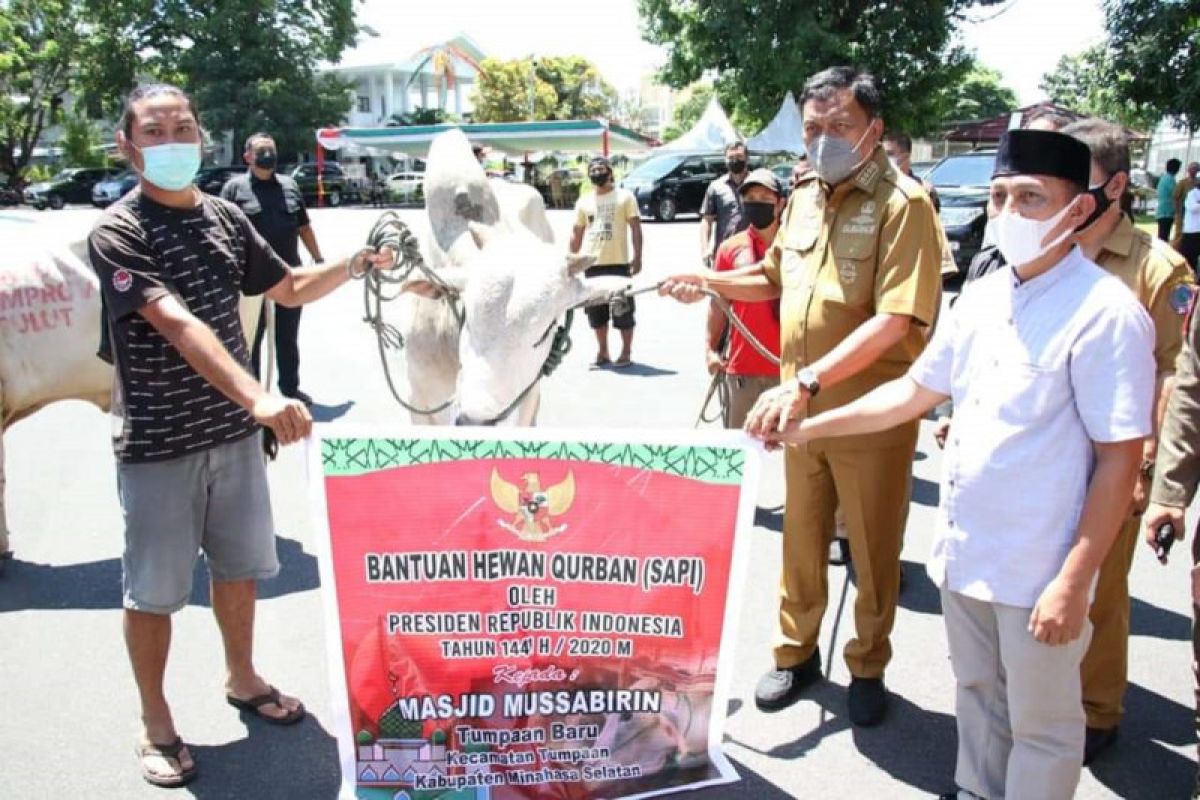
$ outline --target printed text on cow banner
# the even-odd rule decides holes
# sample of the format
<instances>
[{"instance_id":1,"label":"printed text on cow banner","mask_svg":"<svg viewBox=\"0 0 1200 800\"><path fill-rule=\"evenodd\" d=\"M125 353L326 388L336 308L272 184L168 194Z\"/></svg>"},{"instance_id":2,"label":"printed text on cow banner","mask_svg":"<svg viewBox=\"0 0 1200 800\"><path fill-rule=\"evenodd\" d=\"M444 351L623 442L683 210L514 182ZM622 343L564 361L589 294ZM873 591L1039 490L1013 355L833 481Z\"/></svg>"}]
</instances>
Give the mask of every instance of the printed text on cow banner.
<instances>
[{"instance_id":1,"label":"printed text on cow banner","mask_svg":"<svg viewBox=\"0 0 1200 800\"><path fill-rule=\"evenodd\" d=\"M324 438L320 450L329 534L329 561L339 633L338 666L344 675L343 772L357 798L552 798L631 797L730 779L734 774L714 743L722 712L714 703L746 455L739 447L546 440L539 439L383 438Z\"/></svg>"}]
</instances>

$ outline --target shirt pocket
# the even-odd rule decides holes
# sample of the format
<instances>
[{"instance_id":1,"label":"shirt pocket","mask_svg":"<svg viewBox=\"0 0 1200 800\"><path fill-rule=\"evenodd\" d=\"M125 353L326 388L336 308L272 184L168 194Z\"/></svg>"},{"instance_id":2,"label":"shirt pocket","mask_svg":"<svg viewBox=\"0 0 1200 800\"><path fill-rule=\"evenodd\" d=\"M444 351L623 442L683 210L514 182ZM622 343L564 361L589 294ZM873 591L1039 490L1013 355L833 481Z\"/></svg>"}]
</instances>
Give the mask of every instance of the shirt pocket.
<instances>
[{"instance_id":1,"label":"shirt pocket","mask_svg":"<svg viewBox=\"0 0 1200 800\"><path fill-rule=\"evenodd\" d=\"M873 307L876 260L874 237L858 235L846 236L837 236L831 245L832 255L832 271L823 276L820 287L821 294L825 297L852 307L865 308Z\"/></svg>"},{"instance_id":2,"label":"shirt pocket","mask_svg":"<svg viewBox=\"0 0 1200 800\"><path fill-rule=\"evenodd\" d=\"M795 287L803 284L809 268L809 263L814 255L813 251L819 237L820 229L814 225L806 225L796 230L788 229L784 235L780 269L782 286Z\"/></svg>"},{"instance_id":3,"label":"shirt pocket","mask_svg":"<svg viewBox=\"0 0 1200 800\"><path fill-rule=\"evenodd\" d=\"M1042 421L1063 401L1066 387L1066 371L1028 361L1019 361L1008 365L993 361L992 387L996 395L997 415L1001 421L1021 425L1028 425Z\"/></svg>"}]
</instances>

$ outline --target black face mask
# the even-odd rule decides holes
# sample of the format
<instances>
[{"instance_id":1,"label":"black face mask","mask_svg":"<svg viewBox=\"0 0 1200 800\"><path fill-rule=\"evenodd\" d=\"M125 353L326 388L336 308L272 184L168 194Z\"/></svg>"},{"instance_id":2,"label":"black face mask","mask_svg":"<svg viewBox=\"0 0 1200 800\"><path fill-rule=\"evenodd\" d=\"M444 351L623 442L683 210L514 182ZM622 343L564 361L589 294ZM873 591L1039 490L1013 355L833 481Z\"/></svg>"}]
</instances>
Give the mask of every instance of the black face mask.
<instances>
[{"instance_id":1,"label":"black face mask","mask_svg":"<svg viewBox=\"0 0 1200 800\"><path fill-rule=\"evenodd\" d=\"M726 164L730 173L735 174L740 174L746 171L747 165L747 161L744 159L730 158L732 159L727 159Z\"/></svg>"},{"instance_id":2,"label":"black face mask","mask_svg":"<svg viewBox=\"0 0 1200 800\"><path fill-rule=\"evenodd\" d=\"M277 153L273 150L260 150L255 153L254 162L254 166L264 169L274 169L277 163Z\"/></svg>"},{"instance_id":3,"label":"black face mask","mask_svg":"<svg viewBox=\"0 0 1200 800\"><path fill-rule=\"evenodd\" d=\"M764 230L770 227L776 220L776 210L775 203L746 201L743 205L743 212L751 225L757 229Z\"/></svg>"},{"instance_id":4,"label":"black face mask","mask_svg":"<svg viewBox=\"0 0 1200 800\"><path fill-rule=\"evenodd\" d=\"M1114 201L1107 196L1105 189L1114 176L1110 176L1104 183L1096 187L1089 188L1088 192L1095 200L1095 209L1085 222L1076 229L1076 231L1083 231L1092 225L1110 208Z\"/></svg>"},{"instance_id":5,"label":"black face mask","mask_svg":"<svg viewBox=\"0 0 1200 800\"><path fill-rule=\"evenodd\" d=\"M589 179L595 186L604 186L608 181L610 175L606 172L597 172L593 173L589 173Z\"/></svg>"}]
</instances>

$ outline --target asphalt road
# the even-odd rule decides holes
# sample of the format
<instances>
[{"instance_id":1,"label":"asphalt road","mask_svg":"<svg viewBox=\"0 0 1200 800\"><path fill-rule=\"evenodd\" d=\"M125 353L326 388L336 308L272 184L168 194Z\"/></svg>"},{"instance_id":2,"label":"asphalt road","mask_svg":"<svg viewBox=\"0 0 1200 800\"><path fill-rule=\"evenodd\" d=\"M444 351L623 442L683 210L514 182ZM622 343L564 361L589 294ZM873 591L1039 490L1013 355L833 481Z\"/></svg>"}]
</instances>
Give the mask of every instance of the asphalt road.
<instances>
[{"instance_id":1,"label":"asphalt road","mask_svg":"<svg viewBox=\"0 0 1200 800\"><path fill-rule=\"evenodd\" d=\"M62 402L15 426L6 436L9 514L17 557L0 585L0 799L65 797L134 798L162 796L141 781L132 751L137 734L136 699L121 637L120 586L121 519L105 417L92 406ZM927 797L952 787L954 752L953 686L935 589L921 568L928 549L940 459L926 422L913 468L916 477L904 554L907 578L893 638L895 655L887 676L892 695L891 717L881 728L855 732L845 717L846 668L839 655L853 622L854 589L841 568L830 568L831 597L822 642L831 678L790 709L769 715L754 710L753 682L770 663L783 496L782 460L767 458L750 542L752 570L744 595L736 639L737 664L724 745L744 780L694 795L705 798ZM258 622L258 662L269 680L304 699L313 714L295 730L246 723L223 702L220 646L201 572L191 604L178 615L167 684L178 726L201 766L201 778L179 794L205 798L334 798L338 781L325 659L319 579L308 512L303 451L293 446L270 469L283 576L262 586ZM1132 573L1134 592L1128 713L1118 746L1084 774L1078 797L1175 798L1187 796L1195 767L1191 712L1189 577L1183 551L1165 568L1140 551ZM561 428L691 428L707 381L702 364L703 308L640 297L634 368L623 372L590 370L594 344L581 321L575 325L575 347L543 389L542 425ZM357 284L305 310L301 334L302 386L317 399L316 417L366 425L405 419L387 393L371 333L362 322ZM694 221L646 225L645 281L692 265L697 233ZM312 212L325 255L336 258L360 245L377 212L342 208ZM0 217L27 220L21 234L62 241L85 233L97 213L88 209L41 212L0 209ZM568 212L551 212L561 242L571 225Z\"/></svg>"}]
</instances>

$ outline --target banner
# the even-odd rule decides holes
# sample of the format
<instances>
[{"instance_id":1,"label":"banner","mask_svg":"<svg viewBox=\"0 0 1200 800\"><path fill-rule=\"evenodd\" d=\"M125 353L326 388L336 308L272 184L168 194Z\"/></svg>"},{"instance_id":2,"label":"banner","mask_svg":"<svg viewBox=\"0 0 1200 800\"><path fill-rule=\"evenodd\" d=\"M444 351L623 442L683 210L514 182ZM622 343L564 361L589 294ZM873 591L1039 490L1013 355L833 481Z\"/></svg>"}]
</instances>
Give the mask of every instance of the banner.
<instances>
[{"instance_id":1,"label":"banner","mask_svg":"<svg viewBox=\"0 0 1200 800\"><path fill-rule=\"evenodd\" d=\"M670 442L645 431L610 439L543 431L406 430L400 439L326 428L310 454L324 594L344 798L422 800L640 797L737 780L720 747L736 613L732 602L741 586L736 531L751 528L757 484L757 460L736 435L709 432Z\"/></svg>"}]
</instances>

